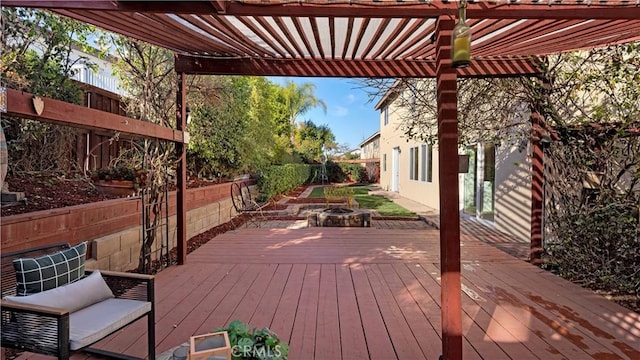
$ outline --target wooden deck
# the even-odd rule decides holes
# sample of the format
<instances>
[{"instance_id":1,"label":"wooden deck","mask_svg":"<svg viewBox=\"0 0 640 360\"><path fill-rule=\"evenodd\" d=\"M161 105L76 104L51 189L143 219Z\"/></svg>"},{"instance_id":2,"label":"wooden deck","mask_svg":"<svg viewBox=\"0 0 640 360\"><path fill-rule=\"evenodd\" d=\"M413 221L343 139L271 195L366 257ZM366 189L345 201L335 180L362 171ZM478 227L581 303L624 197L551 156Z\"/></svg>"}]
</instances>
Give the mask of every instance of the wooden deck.
<instances>
[{"instance_id":1,"label":"wooden deck","mask_svg":"<svg viewBox=\"0 0 640 360\"><path fill-rule=\"evenodd\" d=\"M190 335L206 333L237 318L255 327L268 326L291 345L290 359L437 359L441 352L440 330L439 243L437 230L387 230L368 228L308 228L304 229L244 229L219 236L188 256L188 264L170 268L158 274L156 285L157 310L156 321L157 353L163 352L186 341ZM640 359L640 315L470 237L466 235L462 241L464 353L466 359ZM98 344L103 348L137 356L146 355L146 336L143 321ZM87 357L78 353L76 360Z\"/></svg>"}]
</instances>

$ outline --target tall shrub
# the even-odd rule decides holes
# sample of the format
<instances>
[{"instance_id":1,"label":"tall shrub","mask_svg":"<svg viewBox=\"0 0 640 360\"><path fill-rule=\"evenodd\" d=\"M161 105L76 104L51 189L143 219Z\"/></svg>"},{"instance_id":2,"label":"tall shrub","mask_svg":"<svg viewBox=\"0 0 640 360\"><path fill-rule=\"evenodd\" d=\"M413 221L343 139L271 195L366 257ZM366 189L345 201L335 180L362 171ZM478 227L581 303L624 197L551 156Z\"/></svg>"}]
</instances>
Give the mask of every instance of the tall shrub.
<instances>
[{"instance_id":1,"label":"tall shrub","mask_svg":"<svg viewBox=\"0 0 640 360\"><path fill-rule=\"evenodd\" d=\"M343 172L347 175L349 180L359 183L368 181L368 175L365 168L359 164L345 163L340 163L339 165Z\"/></svg>"},{"instance_id":2,"label":"tall shrub","mask_svg":"<svg viewBox=\"0 0 640 360\"><path fill-rule=\"evenodd\" d=\"M566 278L591 288L624 293L640 293L640 240L638 236L638 205L640 201L640 137L617 126L596 127L590 126L573 129L558 129L562 142L551 144L545 151L546 172L545 177L546 203L545 220L547 233L545 247L550 268ZM597 182L586 181L596 176Z\"/></svg>"},{"instance_id":3,"label":"tall shrub","mask_svg":"<svg viewBox=\"0 0 640 360\"><path fill-rule=\"evenodd\" d=\"M258 187L260 192L265 199L270 199L277 195L288 192L305 183L309 180L311 173L311 166L304 164L287 164L283 165L277 165L271 166L262 171L258 178Z\"/></svg>"}]
</instances>

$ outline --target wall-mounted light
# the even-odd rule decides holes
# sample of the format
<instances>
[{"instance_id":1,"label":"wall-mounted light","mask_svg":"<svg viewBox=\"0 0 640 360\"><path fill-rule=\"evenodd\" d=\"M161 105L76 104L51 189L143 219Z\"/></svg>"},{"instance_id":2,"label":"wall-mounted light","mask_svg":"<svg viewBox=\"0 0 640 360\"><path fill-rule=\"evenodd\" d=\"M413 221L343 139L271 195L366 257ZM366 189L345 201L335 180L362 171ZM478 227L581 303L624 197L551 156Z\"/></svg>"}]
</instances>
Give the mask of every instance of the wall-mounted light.
<instances>
[{"instance_id":1,"label":"wall-mounted light","mask_svg":"<svg viewBox=\"0 0 640 360\"><path fill-rule=\"evenodd\" d=\"M455 26L452 33L451 55L452 61L452 67L457 68L467 67L470 63L471 53L470 47L471 45L471 28L466 23L466 12L467 0L460 0L458 7L458 22Z\"/></svg>"}]
</instances>

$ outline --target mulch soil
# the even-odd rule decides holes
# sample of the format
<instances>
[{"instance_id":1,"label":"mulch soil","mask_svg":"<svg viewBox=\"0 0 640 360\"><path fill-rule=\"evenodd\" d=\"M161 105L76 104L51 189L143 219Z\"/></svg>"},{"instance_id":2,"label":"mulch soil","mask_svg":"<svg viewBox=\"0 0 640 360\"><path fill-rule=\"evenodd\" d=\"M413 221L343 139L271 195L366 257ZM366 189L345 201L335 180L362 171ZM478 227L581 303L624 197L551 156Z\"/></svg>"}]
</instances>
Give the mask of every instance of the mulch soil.
<instances>
[{"instance_id":1,"label":"mulch soil","mask_svg":"<svg viewBox=\"0 0 640 360\"><path fill-rule=\"evenodd\" d=\"M20 176L9 176L5 179L11 192L22 192L26 195L26 200L9 206L2 206L0 216L7 216L76 205L100 201L117 198L117 197L104 195L100 193L89 179L79 177L77 178L67 178L62 176L48 175L24 175Z\"/></svg>"},{"instance_id":2,"label":"mulch soil","mask_svg":"<svg viewBox=\"0 0 640 360\"><path fill-rule=\"evenodd\" d=\"M324 198L304 198L288 197L286 201L286 203L293 204L322 204L326 203L326 199ZM328 202L331 203L342 203L345 202L338 199L332 199Z\"/></svg>"},{"instance_id":3,"label":"mulch soil","mask_svg":"<svg viewBox=\"0 0 640 360\"><path fill-rule=\"evenodd\" d=\"M98 191L91 180L86 178L79 174L71 178L56 174L41 175L37 174L22 174L18 176L7 176L6 181L11 192L21 192L25 194L26 200L13 204L1 204L0 216L8 216L83 204L119 198L119 196L115 196L103 194ZM195 188L216 184L220 182L197 179L189 179L187 188ZM175 190L173 183L169 190Z\"/></svg>"}]
</instances>

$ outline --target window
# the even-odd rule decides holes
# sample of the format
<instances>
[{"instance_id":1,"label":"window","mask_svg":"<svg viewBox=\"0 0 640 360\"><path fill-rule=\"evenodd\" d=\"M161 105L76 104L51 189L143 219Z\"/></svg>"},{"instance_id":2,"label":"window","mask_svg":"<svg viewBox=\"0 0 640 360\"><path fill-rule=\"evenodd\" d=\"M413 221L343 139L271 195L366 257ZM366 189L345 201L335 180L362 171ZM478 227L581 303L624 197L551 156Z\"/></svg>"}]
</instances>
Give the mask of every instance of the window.
<instances>
[{"instance_id":1,"label":"window","mask_svg":"<svg viewBox=\"0 0 640 360\"><path fill-rule=\"evenodd\" d=\"M419 154L418 147L414 147L410 148L410 179L413 180L418 180L418 168Z\"/></svg>"},{"instance_id":2,"label":"window","mask_svg":"<svg viewBox=\"0 0 640 360\"><path fill-rule=\"evenodd\" d=\"M428 158L427 177L427 182L432 182L433 180L433 150L433 145L429 143L428 148Z\"/></svg>"},{"instance_id":3,"label":"window","mask_svg":"<svg viewBox=\"0 0 640 360\"><path fill-rule=\"evenodd\" d=\"M386 106L383 111L384 111L384 125L388 125L389 121L389 110L388 106Z\"/></svg>"},{"instance_id":4,"label":"window","mask_svg":"<svg viewBox=\"0 0 640 360\"><path fill-rule=\"evenodd\" d=\"M422 144L421 173L421 181L425 182L432 182L432 145Z\"/></svg>"},{"instance_id":5,"label":"window","mask_svg":"<svg viewBox=\"0 0 640 360\"><path fill-rule=\"evenodd\" d=\"M387 155L386 153L384 154L383 155L382 169L385 173L387 170Z\"/></svg>"}]
</instances>

